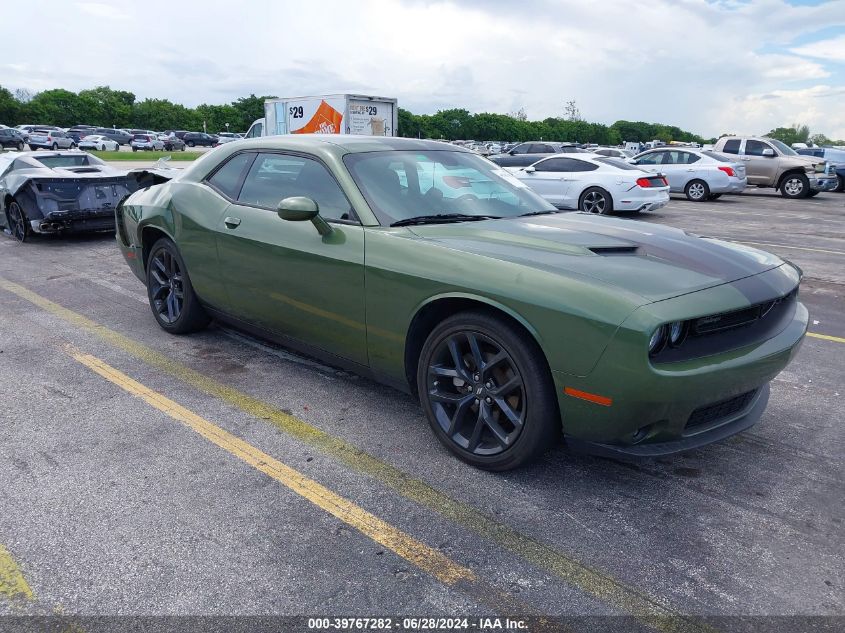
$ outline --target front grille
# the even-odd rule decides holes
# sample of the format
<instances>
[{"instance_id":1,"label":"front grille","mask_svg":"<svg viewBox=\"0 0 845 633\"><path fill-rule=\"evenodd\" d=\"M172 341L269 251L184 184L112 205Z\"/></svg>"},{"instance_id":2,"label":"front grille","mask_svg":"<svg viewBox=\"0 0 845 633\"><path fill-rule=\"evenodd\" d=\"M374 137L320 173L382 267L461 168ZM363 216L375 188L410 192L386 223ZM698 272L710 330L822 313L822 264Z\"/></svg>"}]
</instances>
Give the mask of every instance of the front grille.
<instances>
[{"instance_id":1,"label":"front grille","mask_svg":"<svg viewBox=\"0 0 845 633\"><path fill-rule=\"evenodd\" d=\"M797 294L797 287L785 296L758 304L749 308L727 313L712 315L696 319L691 322L691 332L696 335L703 335L741 327L751 324L769 315L773 309L782 304L789 303Z\"/></svg>"},{"instance_id":2,"label":"front grille","mask_svg":"<svg viewBox=\"0 0 845 633\"><path fill-rule=\"evenodd\" d=\"M689 417L686 427L688 429L702 426L725 419L745 409L752 401L758 390L755 389L732 398L698 408Z\"/></svg>"}]
</instances>

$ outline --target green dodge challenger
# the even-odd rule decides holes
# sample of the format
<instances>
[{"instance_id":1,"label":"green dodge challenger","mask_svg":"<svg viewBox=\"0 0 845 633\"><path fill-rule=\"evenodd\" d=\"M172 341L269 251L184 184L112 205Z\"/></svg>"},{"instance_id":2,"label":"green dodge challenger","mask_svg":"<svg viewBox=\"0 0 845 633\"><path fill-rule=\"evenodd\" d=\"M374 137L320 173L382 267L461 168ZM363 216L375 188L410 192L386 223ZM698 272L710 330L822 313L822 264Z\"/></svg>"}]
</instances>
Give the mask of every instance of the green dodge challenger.
<instances>
[{"instance_id":1,"label":"green dodge challenger","mask_svg":"<svg viewBox=\"0 0 845 633\"><path fill-rule=\"evenodd\" d=\"M198 331L213 318L417 395L436 437L458 457L482 469L513 469L554 445L562 433L571 448L615 456L656 456L695 448L747 429L761 417L768 401L769 383L795 355L807 329L808 313L797 297L801 271L791 263L755 249L632 220L559 212L501 168L469 151L441 143L408 139L337 136L280 136L229 143L203 156L173 180L135 192L116 210L117 239L127 263L147 287L152 313L161 327L174 335Z\"/></svg>"}]
</instances>

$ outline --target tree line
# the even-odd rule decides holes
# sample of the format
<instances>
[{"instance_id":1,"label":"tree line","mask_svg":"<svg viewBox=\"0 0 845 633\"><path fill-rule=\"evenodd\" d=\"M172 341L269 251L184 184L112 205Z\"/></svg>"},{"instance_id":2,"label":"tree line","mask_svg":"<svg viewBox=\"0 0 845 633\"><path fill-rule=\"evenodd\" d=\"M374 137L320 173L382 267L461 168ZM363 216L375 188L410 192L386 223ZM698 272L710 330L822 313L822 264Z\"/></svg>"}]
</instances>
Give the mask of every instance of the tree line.
<instances>
[{"instance_id":1,"label":"tree line","mask_svg":"<svg viewBox=\"0 0 845 633\"><path fill-rule=\"evenodd\" d=\"M228 130L245 132L254 120L263 116L265 99L274 97L250 95L224 105L204 104L191 108L163 99L145 99L139 102L132 92L112 89L105 85L76 93L62 89L46 90L33 95L21 89L14 93L0 86L0 123L10 126L25 124L53 125L66 128L80 124L108 127L165 130L185 129L218 132Z\"/></svg>"},{"instance_id":2,"label":"tree line","mask_svg":"<svg viewBox=\"0 0 845 633\"><path fill-rule=\"evenodd\" d=\"M22 124L40 124L70 127L79 124L121 128L206 130L212 132L229 131L245 131L254 120L263 116L265 99L276 98L270 95L258 96L253 94L222 105L203 104L192 108L163 99L137 100L134 93L102 86L77 92L60 89L47 90L33 94L23 90L11 91L0 86L0 123L12 126ZM458 139L516 141L541 140L617 145L623 142L672 141L707 143L715 141L670 125L621 120L609 125L588 122L582 119L574 101L566 103L564 117L551 117L536 121L529 120L524 110L511 114L488 113L473 113L461 108L442 110L434 114L416 114L399 107L399 132L400 136L454 140ZM768 134L789 143L799 140L830 141L821 135L810 136L806 127L797 125L790 128L777 128Z\"/></svg>"},{"instance_id":3,"label":"tree line","mask_svg":"<svg viewBox=\"0 0 845 633\"><path fill-rule=\"evenodd\" d=\"M618 145L624 142L643 142L655 140L705 143L705 138L674 126L652 123L620 120L611 125L583 121L573 107L568 117L551 117L538 121L530 121L523 111L510 114L484 113L471 114L467 109L454 109L442 110L432 115L418 115L399 108L399 131L401 136L455 140L459 139L517 141L543 140L564 142L595 143L603 145Z\"/></svg>"}]
</instances>

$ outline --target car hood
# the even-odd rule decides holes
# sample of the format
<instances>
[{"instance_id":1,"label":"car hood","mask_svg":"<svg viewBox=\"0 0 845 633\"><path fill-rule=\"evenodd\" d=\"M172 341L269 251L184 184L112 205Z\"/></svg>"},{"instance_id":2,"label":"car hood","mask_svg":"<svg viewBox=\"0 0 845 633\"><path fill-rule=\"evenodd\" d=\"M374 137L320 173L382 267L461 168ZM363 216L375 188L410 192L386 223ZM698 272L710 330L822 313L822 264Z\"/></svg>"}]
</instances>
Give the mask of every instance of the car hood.
<instances>
[{"instance_id":1,"label":"car hood","mask_svg":"<svg viewBox=\"0 0 845 633\"><path fill-rule=\"evenodd\" d=\"M646 302L659 301L738 280L783 265L783 260L769 253L741 245L690 234L678 229L637 221L574 213L410 227L414 235L444 247L558 274L582 276L639 296Z\"/></svg>"}]
</instances>

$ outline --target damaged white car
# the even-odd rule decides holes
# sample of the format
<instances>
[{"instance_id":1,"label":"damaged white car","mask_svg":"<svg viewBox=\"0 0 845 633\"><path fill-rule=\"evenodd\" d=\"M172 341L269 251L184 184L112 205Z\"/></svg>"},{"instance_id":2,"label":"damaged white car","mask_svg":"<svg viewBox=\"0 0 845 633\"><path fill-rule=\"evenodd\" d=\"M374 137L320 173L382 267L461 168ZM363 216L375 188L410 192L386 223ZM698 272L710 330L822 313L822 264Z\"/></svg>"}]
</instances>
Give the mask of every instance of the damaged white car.
<instances>
[{"instance_id":1,"label":"damaged white car","mask_svg":"<svg viewBox=\"0 0 845 633\"><path fill-rule=\"evenodd\" d=\"M125 170L112 167L92 155L78 151L37 151L0 154L0 231L23 243L31 234L53 234L98 231L113 231L115 227L115 209L122 200L138 189L169 180L178 170L157 165L153 168Z\"/></svg>"}]
</instances>

